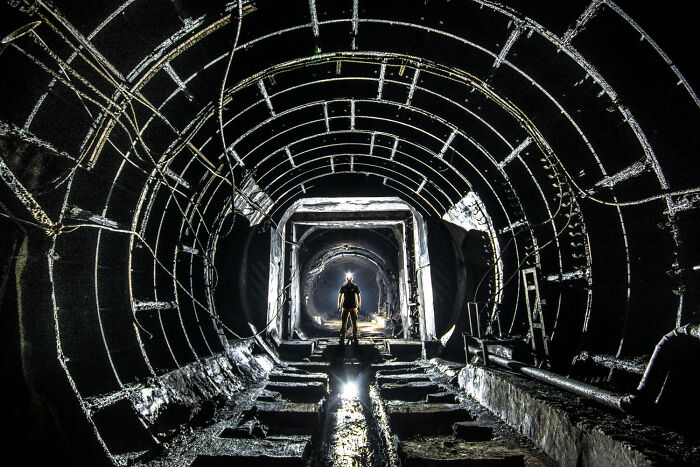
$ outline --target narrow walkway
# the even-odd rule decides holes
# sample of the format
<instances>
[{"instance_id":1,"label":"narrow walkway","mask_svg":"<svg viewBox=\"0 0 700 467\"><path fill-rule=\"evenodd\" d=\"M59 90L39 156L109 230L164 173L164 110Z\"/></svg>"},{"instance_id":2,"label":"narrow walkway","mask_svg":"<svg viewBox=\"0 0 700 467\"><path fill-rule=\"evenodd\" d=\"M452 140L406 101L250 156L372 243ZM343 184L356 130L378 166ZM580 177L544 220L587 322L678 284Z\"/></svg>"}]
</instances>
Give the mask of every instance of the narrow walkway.
<instances>
[{"instance_id":1,"label":"narrow walkway","mask_svg":"<svg viewBox=\"0 0 700 467\"><path fill-rule=\"evenodd\" d=\"M392 465L384 434L388 428L377 416L377 398L370 385L375 377L369 360L384 360L386 356L374 345L336 344L331 341L323 341L317 348L317 352L329 358L330 394L328 398L326 422L321 434L320 450L312 456L312 465L325 465L337 467L348 467L361 466L378 467Z\"/></svg>"}]
</instances>

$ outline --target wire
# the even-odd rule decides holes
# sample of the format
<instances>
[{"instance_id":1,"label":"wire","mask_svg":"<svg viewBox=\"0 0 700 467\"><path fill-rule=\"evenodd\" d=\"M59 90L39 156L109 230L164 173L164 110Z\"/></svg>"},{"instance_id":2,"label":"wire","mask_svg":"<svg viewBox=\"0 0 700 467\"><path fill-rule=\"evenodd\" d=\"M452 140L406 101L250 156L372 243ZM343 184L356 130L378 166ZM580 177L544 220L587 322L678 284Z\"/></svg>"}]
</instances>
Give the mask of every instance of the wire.
<instances>
[{"instance_id":1,"label":"wire","mask_svg":"<svg viewBox=\"0 0 700 467\"><path fill-rule=\"evenodd\" d=\"M569 182L578 190L582 198L588 199L599 204L616 207L626 207L640 205L660 199L675 196L680 196L693 193L700 192L700 187L697 187L672 191L668 191L636 200L626 201L610 201L602 200L591 195L580 187L580 186L569 173L560 159L553 153L543 152L546 154L555 159L561 168Z\"/></svg>"},{"instance_id":2,"label":"wire","mask_svg":"<svg viewBox=\"0 0 700 467\"><path fill-rule=\"evenodd\" d=\"M478 283L473 296L472 302L475 302L481 285L490 272L491 273L501 259L505 252L509 246L515 239L517 234L514 233L512 237L509 240L504 247L500 252L498 257L496 258L494 262L485 272Z\"/></svg>"},{"instance_id":3,"label":"wire","mask_svg":"<svg viewBox=\"0 0 700 467\"><path fill-rule=\"evenodd\" d=\"M237 48L239 40L242 24L242 1L238 0L238 25L234 43L230 51L227 65L225 71L220 90L218 104L219 129L224 153L228 156L228 148L225 139L223 120L223 101L225 89L234 54Z\"/></svg>"},{"instance_id":4,"label":"wire","mask_svg":"<svg viewBox=\"0 0 700 467\"><path fill-rule=\"evenodd\" d=\"M647 203L656 200L672 196L680 196L700 192L700 187L666 192L665 193L651 196L639 200L619 202L611 202L600 200L584 193L584 197L601 204L619 207L633 206Z\"/></svg>"},{"instance_id":5,"label":"wire","mask_svg":"<svg viewBox=\"0 0 700 467\"><path fill-rule=\"evenodd\" d=\"M53 235L53 233L56 229L56 226L45 225L23 219L1 212L0 211L0 216L1 216L16 222L32 226L40 229L47 233L47 235Z\"/></svg>"},{"instance_id":6,"label":"wire","mask_svg":"<svg viewBox=\"0 0 700 467\"><path fill-rule=\"evenodd\" d=\"M519 274L523 265L529 258L538 253L551 244L566 231L570 224L573 217L573 209L574 203L571 201L570 206L569 216L566 223L559 232L556 233L554 237L525 256L521 262L520 262L515 270L503 284L492 294L488 296L485 304L485 308L489 306L495 299L506 287L513 279L518 274ZM513 322L511 325L511 332L514 323L516 314L514 313L513 318ZM491 322L495 317L490 317Z\"/></svg>"},{"instance_id":7,"label":"wire","mask_svg":"<svg viewBox=\"0 0 700 467\"><path fill-rule=\"evenodd\" d=\"M209 257L208 250L199 239L197 231L192 225L187 215L180 204L175 195L175 188L169 184L158 164L152 156L148 147L140 136L141 133L138 127L137 117L132 105L128 104L131 108L136 129L140 141L154 165L156 170L170 191L171 196L177 208L188 227L193 233L195 242L202 251L206 269L214 272L214 282L218 285L218 271L215 265ZM197 213L203 226L207 233L211 236L211 231L207 225L203 215L199 210L196 204L192 203L193 207L193 212Z\"/></svg>"},{"instance_id":8,"label":"wire","mask_svg":"<svg viewBox=\"0 0 700 467\"><path fill-rule=\"evenodd\" d=\"M515 240L517 233L513 233L513 235L504 248L500 251L499 255L495 260L493 264L482 276L475 290L472 302L475 302L480 287L484 280L498 264L509 245ZM547 219L535 224L531 224L529 227L530 230L544 225L554 220L554 219L559 213L564 203L564 195L570 193L562 190L561 184L558 185L559 191L559 203L555 212ZM573 204L573 199L569 201Z\"/></svg>"},{"instance_id":9,"label":"wire","mask_svg":"<svg viewBox=\"0 0 700 467\"><path fill-rule=\"evenodd\" d=\"M235 200L236 190L233 166L225 139L223 119L223 101L225 89L233 58L238 45L242 24L242 0L238 0L238 24L235 39L232 47L230 51L228 60L224 75L220 89L217 110L218 110L219 128L223 150L230 173L232 193L231 194L231 200L232 208L235 204ZM235 215L232 211L232 220L230 228L224 237L228 236L232 232L234 225Z\"/></svg>"},{"instance_id":10,"label":"wire","mask_svg":"<svg viewBox=\"0 0 700 467\"><path fill-rule=\"evenodd\" d=\"M14 42L10 44L25 55L31 60L55 79L65 85L77 94L97 106L110 116L126 134L130 141L134 144L135 139L131 134L124 124L112 110L88 95L74 86L71 82L66 80L53 70L49 68L35 57L18 46ZM121 151L117 151L120 156L128 163L141 172L150 178L150 173L138 165L126 156ZM78 160L79 164L83 161L87 152ZM126 114L127 120L133 128L133 123ZM138 157L145 162L145 159ZM139 155L135 152L137 156Z\"/></svg>"},{"instance_id":11,"label":"wire","mask_svg":"<svg viewBox=\"0 0 700 467\"><path fill-rule=\"evenodd\" d=\"M238 339L245 339L227 326L218 316L213 313L197 299L192 294L175 276L168 267L163 264L158 258L156 253L153 249L138 232L130 230L116 228L95 224L73 224L65 227L62 233L71 233L81 228L93 228L106 230L118 233L130 234L138 238L151 254L156 262L192 300L194 303L200 307L223 327Z\"/></svg>"}]
</instances>

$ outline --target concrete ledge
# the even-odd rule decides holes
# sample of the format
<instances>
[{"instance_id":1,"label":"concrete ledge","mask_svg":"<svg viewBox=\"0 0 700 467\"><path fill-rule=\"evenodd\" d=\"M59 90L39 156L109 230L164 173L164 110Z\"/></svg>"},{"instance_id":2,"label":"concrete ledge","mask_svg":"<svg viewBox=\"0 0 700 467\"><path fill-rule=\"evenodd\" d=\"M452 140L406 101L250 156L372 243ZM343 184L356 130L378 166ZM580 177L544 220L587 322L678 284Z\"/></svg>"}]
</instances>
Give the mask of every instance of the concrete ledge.
<instances>
[{"instance_id":1,"label":"concrete ledge","mask_svg":"<svg viewBox=\"0 0 700 467\"><path fill-rule=\"evenodd\" d=\"M126 394L136 412L154 437L161 442L166 440L178 433L184 424L195 425L203 423L214 416L219 407L223 406L231 397L243 391L252 384L263 380L273 365L266 355L253 356L250 342L234 343L223 353L188 364L151 380L146 384L136 386ZM108 419L107 423L119 418L115 415ZM98 425L98 429L102 435L102 427ZM107 443L108 447L112 453L111 445Z\"/></svg>"},{"instance_id":2,"label":"concrete ledge","mask_svg":"<svg viewBox=\"0 0 700 467\"><path fill-rule=\"evenodd\" d=\"M311 356L314 350L315 345L315 341L311 340L286 340L281 342L278 348L279 355L283 360L292 361L300 361Z\"/></svg>"},{"instance_id":3,"label":"concrete ledge","mask_svg":"<svg viewBox=\"0 0 700 467\"><path fill-rule=\"evenodd\" d=\"M388 352L395 358L400 361L413 361L422 358L423 349L422 342L415 340L393 339L387 339L385 340Z\"/></svg>"},{"instance_id":4,"label":"concrete ledge","mask_svg":"<svg viewBox=\"0 0 700 467\"><path fill-rule=\"evenodd\" d=\"M635 429L644 430L643 426L629 417L593 407L576 397L546 385L501 370L467 365L459 374L459 385L465 392L535 443L540 448L562 465L567 466L593 465L638 466L651 465L668 462L668 457L660 453L634 445ZM640 446L644 441L638 439Z\"/></svg>"}]
</instances>

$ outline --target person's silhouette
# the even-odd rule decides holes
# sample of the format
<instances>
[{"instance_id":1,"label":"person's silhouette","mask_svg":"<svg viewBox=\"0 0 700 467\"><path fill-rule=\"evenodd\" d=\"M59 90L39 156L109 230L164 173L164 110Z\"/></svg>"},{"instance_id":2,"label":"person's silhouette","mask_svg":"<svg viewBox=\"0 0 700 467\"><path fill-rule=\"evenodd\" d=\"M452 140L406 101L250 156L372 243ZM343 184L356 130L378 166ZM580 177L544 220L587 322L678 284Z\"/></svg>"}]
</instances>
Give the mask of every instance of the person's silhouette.
<instances>
[{"instance_id":1,"label":"person's silhouette","mask_svg":"<svg viewBox=\"0 0 700 467\"><path fill-rule=\"evenodd\" d=\"M361 299L360 290L357 284L353 283L353 276L351 272L346 275L346 283L339 289L338 304L338 310L342 312L341 319L341 328L340 333L341 341L344 342L346 331L348 315L352 321L353 334L353 339L357 340L357 315L361 305Z\"/></svg>"}]
</instances>

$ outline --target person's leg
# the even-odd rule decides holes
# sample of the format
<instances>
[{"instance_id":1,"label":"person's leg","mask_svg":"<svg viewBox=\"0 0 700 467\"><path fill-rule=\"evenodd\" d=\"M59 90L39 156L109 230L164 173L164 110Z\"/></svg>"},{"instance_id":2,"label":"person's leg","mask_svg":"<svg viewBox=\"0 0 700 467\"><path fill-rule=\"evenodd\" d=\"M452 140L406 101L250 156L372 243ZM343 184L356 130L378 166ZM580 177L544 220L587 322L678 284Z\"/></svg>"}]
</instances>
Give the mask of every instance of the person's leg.
<instances>
[{"instance_id":1,"label":"person's leg","mask_svg":"<svg viewBox=\"0 0 700 467\"><path fill-rule=\"evenodd\" d=\"M351 309L345 308L342 309L341 322L341 327L340 334L343 339L346 333L346 330L348 315Z\"/></svg>"},{"instance_id":2,"label":"person's leg","mask_svg":"<svg viewBox=\"0 0 700 467\"><path fill-rule=\"evenodd\" d=\"M358 311L357 308L353 308L352 310L351 308L351 315L350 313L352 323L353 333L353 337L357 339L357 315Z\"/></svg>"}]
</instances>

